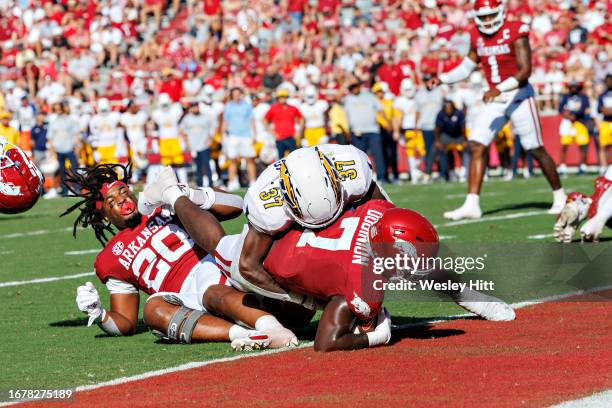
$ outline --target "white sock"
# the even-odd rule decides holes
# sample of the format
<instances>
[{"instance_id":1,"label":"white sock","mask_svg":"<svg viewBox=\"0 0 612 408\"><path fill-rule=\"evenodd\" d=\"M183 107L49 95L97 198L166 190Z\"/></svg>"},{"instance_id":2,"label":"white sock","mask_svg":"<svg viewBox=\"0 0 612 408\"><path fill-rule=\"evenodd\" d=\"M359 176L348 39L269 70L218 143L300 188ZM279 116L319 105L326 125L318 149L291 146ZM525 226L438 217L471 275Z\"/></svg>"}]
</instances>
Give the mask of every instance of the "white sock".
<instances>
[{"instance_id":1,"label":"white sock","mask_svg":"<svg viewBox=\"0 0 612 408\"><path fill-rule=\"evenodd\" d=\"M239 325L235 324L233 325L232 325L229 331L229 337L230 341L248 336L250 334L251 330L245 328Z\"/></svg>"},{"instance_id":2,"label":"white sock","mask_svg":"<svg viewBox=\"0 0 612 408\"><path fill-rule=\"evenodd\" d=\"M566 200L566 196L565 192L563 188L560 188L560 189L553 191L553 196L554 202L564 201Z\"/></svg>"},{"instance_id":3,"label":"white sock","mask_svg":"<svg viewBox=\"0 0 612 408\"><path fill-rule=\"evenodd\" d=\"M281 324L274 316L270 315L265 315L259 318L258 318L256 322L255 323L255 329L261 331L263 331L280 327L284 327Z\"/></svg>"},{"instance_id":4,"label":"white sock","mask_svg":"<svg viewBox=\"0 0 612 408\"><path fill-rule=\"evenodd\" d=\"M414 157L408 157L409 169L411 176L414 177L416 176L418 168L418 163L416 158Z\"/></svg>"},{"instance_id":5,"label":"white sock","mask_svg":"<svg viewBox=\"0 0 612 408\"><path fill-rule=\"evenodd\" d=\"M479 195L477 194L469 193L466 197L464 206L465 205L468 206L475 206L479 207Z\"/></svg>"},{"instance_id":6,"label":"white sock","mask_svg":"<svg viewBox=\"0 0 612 408\"><path fill-rule=\"evenodd\" d=\"M186 184L188 183L188 180L187 169L183 167L179 168L177 168L175 169L178 181L181 183Z\"/></svg>"}]
</instances>

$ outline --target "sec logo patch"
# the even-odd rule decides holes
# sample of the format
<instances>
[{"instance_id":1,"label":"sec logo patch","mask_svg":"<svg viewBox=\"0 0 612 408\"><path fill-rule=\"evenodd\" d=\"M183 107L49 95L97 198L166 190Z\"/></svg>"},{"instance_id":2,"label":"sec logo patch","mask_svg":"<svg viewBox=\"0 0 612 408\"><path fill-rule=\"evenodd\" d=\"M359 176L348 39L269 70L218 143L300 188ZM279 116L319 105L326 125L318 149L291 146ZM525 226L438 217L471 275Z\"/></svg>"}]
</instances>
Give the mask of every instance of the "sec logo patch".
<instances>
[{"instance_id":1,"label":"sec logo patch","mask_svg":"<svg viewBox=\"0 0 612 408\"><path fill-rule=\"evenodd\" d=\"M124 249L124 245L123 242L118 242L113 246L112 251L112 253L116 256L120 256Z\"/></svg>"}]
</instances>

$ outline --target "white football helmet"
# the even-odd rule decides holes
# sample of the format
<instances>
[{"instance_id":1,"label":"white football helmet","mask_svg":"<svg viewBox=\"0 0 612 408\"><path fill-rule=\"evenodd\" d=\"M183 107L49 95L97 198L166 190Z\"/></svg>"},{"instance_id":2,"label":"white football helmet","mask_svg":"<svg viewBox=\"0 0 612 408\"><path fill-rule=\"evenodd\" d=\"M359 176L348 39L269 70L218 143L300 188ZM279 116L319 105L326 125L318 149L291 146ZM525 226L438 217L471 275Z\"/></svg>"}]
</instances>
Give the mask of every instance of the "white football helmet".
<instances>
[{"instance_id":1,"label":"white football helmet","mask_svg":"<svg viewBox=\"0 0 612 408\"><path fill-rule=\"evenodd\" d=\"M166 93L163 93L159 95L158 102L159 106L163 108L166 108L170 107L172 101L171 100L170 96Z\"/></svg>"},{"instance_id":2,"label":"white football helmet","mask_svg":"<svg viewBox=\"0 0 612 408\"><path fill-rule=\"evenodd\" d=\"M111 109L110 103L108 99L104 98L102 98L98 100L97 107L98 112L101 113L109 112Z\"/></svg>"},{"instance_id":3,"label":"white football helmet","mask_svg":"<svg viewBox=\"0 0 612 408\"><path fill-rule=\"evenodd\" d=\"M280 184L287 210L297 223L307 228L314 229L322 228L334 222L343 210L345 194L337 172L331 160L322 153L318 148L304 148L294 151L281 161L280 174Z\"/></svg>"},{"instance_id":4,"label":"white football helmet","mask_svg":"<svg viewBox=\"0 0 612 408\"><path fill-rule=\"evenodd\" d=\"M413 82L410 78L406 78L401 81L400 88L400 94L406 97L411 98L414 96L415 92L415 87Z\"/></svg>"},{"instance_id":5,"label":"white football helmet","mask_svg":"<svg viewBox=\"0 0 612 408\"><path fill-rule=\"evenodd\" d=\"M304 90L304 98L305 102L312 105L313 104L317 101L317 88L312 85L308 85Z\"/></svg>"}]
</instances>

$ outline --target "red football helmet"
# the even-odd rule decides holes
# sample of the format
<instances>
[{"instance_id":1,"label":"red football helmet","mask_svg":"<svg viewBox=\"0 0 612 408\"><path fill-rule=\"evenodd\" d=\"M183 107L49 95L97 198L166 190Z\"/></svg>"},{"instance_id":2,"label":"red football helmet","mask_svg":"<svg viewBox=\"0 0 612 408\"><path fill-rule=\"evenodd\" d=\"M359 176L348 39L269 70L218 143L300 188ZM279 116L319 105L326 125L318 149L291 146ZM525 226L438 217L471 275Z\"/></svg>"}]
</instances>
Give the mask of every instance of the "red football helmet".
<instances>
[{"instance_id":1,"label":"red football helmet","mask_svg":"<svg viewBox=\"0 0 612 408\"><path fill-rule=\"evenodd\" d=\"M394 257L398 254L406 254L412 257L417 257L428 258L437 256L439 245L439 237L433 225L422 215L414 211L401 208L393 208L384 212L382 216L370 229L369 234L370 242L374 255L380 257Z\"/></svg>"},{"instance_id":2,"label":"red football helmet","mask_svg":"<svg viewBox=\"0 0 612 408\"><path fill-rule=\"evenodd\" d=\"M0 138L0 213L11 214L19 213L32 208L39 198L43 190L44 178L38 169L26 154L18 147L5 140L7 139Z\"/></svg>"},{"instance_id":3,"label":"red football helmet","mask_svg":"<svg viewBox=\"0 0 612 408\"><path fill-rule=\"evenodd\" d=\"M479 31L488 35L493 35L500 29L504 22L505 17L504 10L504 6L502 0L476 0L474 6L474 20Z\"/></svg>"}]
</instances>

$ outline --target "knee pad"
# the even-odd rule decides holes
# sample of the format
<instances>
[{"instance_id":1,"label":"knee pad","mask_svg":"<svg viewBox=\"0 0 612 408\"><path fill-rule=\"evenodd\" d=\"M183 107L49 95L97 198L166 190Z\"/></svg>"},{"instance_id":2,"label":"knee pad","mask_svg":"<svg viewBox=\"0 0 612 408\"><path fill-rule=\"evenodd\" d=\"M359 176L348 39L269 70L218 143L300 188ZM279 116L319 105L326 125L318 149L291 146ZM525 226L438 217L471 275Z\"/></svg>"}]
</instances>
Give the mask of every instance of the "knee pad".
<instances>
[{"instance_id":1,"label":"knee pad","mask_svg":"<svg viewBox=\"0 0 612 408\"><path fill-rule=\"evenodd\" d=\"M161 297L167 302L174 305L180 306L178 310L173 314L167 328L166 333L156 330L152 330L152 333L156 336L167 342L189 344L192 342L192 335L199 318L205 314L205 312L192 309L185 307L179 297L172 294L165 294Z\"/></svg>"}]
</instances>

